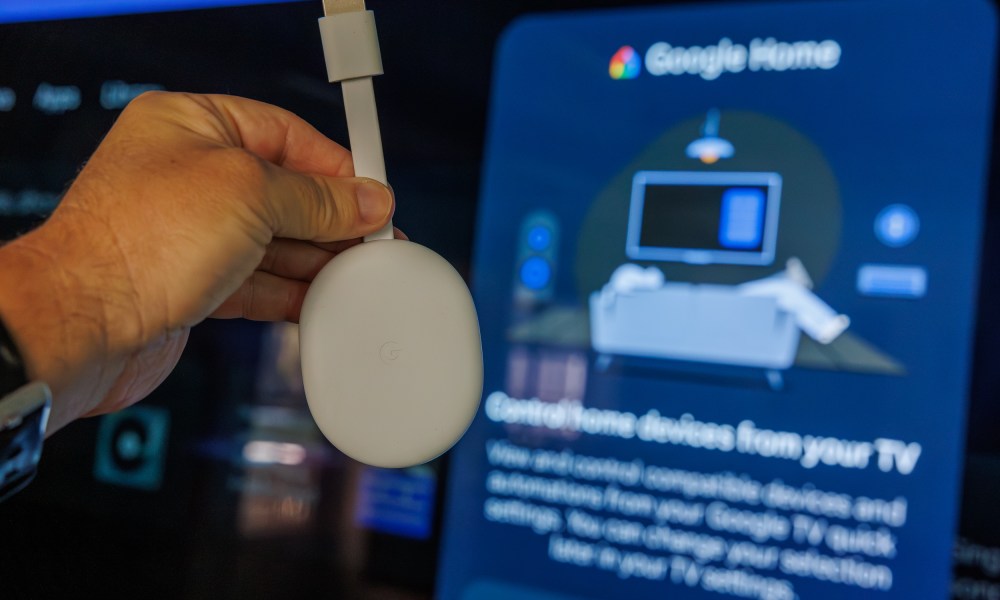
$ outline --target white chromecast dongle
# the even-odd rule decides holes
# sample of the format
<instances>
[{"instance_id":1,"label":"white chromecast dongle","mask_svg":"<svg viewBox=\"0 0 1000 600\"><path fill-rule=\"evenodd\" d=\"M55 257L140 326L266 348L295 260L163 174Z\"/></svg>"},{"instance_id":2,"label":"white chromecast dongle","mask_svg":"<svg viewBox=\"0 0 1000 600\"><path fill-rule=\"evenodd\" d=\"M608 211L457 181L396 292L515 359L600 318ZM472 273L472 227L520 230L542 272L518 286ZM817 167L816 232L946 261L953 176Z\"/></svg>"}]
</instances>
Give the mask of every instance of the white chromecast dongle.
<instances>
[{"instance_id":1,"label":"white chromecast dongle","mask_svg":"<svg viewBox=\"0 0 1000 600\"><path fill-rule=\"evenodd\" d=\"M303 302L300 321L300 341L304 388L311 413L323 434L341 451L360 462L382 467L405 467L427 462L449 449L467 429L477 411L482 394L483 362L478 320L472 298L462 278L448 262L429 249L408 241L393 239L392 223L336 257L315 277ZM319 21L330 82L341 82L356 176L387 182L371 76L383 73L373 13L365 10L363 0L324 0L325 16Z\"/></svg>"}]
</instances>

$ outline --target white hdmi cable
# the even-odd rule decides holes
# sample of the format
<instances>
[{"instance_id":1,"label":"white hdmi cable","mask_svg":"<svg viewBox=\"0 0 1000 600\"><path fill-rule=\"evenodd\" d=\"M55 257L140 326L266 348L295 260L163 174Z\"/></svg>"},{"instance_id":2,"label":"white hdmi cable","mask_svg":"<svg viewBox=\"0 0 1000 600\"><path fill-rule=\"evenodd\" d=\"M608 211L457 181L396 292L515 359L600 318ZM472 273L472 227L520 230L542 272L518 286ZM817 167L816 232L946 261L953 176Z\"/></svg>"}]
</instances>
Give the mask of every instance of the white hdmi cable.
<instances>
[{"instance_id":1,"label":"white hdmi cable","mask_svg":"<svg viewBox=\"0 0 1000 600\"><path fill-rule=\"evenodd\" d=\"M329 82L341 82L351 148L356 176L370 178L388 185L372 78L383 73L382 65L373 12L366 9L364 0L324 0L324 16L319 22ZM365 241L394 238L392 221L380 230L365 237Z\"/></svg>"}]
</instances>

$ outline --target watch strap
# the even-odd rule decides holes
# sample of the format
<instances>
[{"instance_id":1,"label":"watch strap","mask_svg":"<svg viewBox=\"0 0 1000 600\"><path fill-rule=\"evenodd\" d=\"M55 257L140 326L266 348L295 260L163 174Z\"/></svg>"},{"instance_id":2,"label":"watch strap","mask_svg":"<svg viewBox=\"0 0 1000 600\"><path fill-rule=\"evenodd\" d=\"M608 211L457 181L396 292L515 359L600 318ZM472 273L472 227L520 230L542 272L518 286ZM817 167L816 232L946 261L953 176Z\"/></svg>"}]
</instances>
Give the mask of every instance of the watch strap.
<instances>
[{"instance_id":1,"label":"watch strap","mask_svg":"<svg viewBox=\"0 0 1000 600\"><path fill-rule=\"evenodd\" d=\"M28 380L22 357L4 323L0 320L0 399L27 384Z\"/></svg>"},{"instance_id":2,"label":"watch strap","mask_svg":"<svg viewBox=\"0 0 1000 600\"><path fill-rule=\"evenodd\" d=\"M47 421L51 404L51 395L47 384L36 382L25 385L0 399L0 502L27 486L34 478L41 455Z\"/></svg>"},{"instance_id":3,"label":"watch strap","mask_svg":"<svg viewBox=\"0 0 1000 600\"><path fill-rule=\"evenodd\" d=\"M51 404L51 394L47 385L41 382L29 383L23 360L6 327L0 321L0 502L27 486L34 478L41 455L45 431Z\"/></svg>"}]
</instances>

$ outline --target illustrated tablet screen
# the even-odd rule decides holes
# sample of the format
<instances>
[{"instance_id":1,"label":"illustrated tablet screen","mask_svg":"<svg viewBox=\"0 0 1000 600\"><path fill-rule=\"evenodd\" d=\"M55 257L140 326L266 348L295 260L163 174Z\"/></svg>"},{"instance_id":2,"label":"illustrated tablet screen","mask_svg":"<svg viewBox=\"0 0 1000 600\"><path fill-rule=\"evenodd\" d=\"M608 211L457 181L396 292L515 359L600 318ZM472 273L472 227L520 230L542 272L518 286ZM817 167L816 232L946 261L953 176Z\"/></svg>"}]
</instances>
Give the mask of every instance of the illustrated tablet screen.
<instances>
[{"instance_id":1,"label":"illustrated tablet screen","mask_svg":"<svg viewBox=\"0 0 1000 600\"><path fill-rule=\"evenodd\" d=\"M723 263L767 265L773 261L779 213L781 176L775 173L729 173L723 172L644 171L636 173L633 181L626 255L631 258L641 260L690 262L696 264Z\"/></svg>"}]
</instances>

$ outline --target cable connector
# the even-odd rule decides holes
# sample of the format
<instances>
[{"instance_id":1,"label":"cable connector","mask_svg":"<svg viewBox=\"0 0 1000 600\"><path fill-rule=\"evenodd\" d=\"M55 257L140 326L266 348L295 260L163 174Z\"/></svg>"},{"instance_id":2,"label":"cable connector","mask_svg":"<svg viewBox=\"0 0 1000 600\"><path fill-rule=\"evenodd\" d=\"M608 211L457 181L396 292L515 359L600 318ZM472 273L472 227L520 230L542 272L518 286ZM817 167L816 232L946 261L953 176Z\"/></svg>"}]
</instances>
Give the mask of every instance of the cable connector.
<instances>
[{"instance_id":1,"label":"cable connector","mask_svg":"<svg viewBox=\"0 0 1000 600\"><path fill-rule=\"evenodd\" d=\"M324 15L329 16L340 13L364 11L366 8L364 0L323 0L324 10Z\"/></svg>"},{"instance_id":2,"label":"cable connector","mask_svg":"<svg viewBox=\"0 0 1000 600\"><path fill-rule=\"evenodd\" d=\"M369 77L383 74L383 69L373 11L363 10L335 13L319 19L319 23L329 82L336 82L363 77Z\"/></svg>"}]
</instances>

